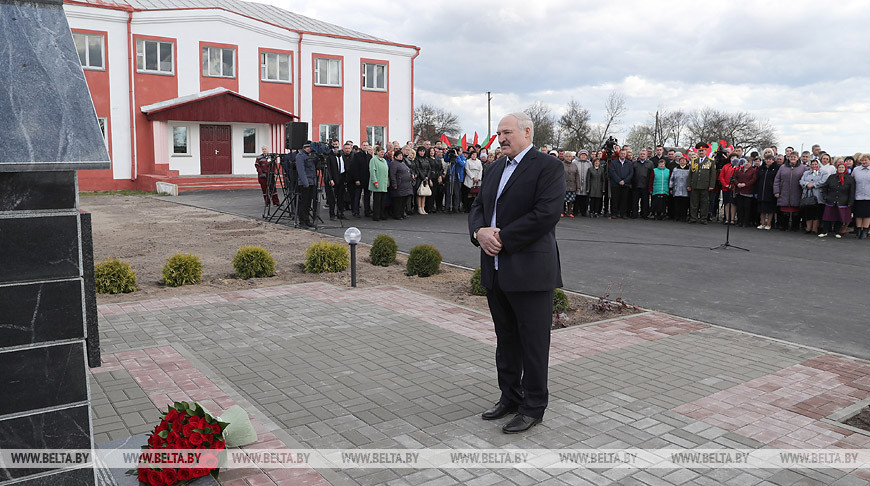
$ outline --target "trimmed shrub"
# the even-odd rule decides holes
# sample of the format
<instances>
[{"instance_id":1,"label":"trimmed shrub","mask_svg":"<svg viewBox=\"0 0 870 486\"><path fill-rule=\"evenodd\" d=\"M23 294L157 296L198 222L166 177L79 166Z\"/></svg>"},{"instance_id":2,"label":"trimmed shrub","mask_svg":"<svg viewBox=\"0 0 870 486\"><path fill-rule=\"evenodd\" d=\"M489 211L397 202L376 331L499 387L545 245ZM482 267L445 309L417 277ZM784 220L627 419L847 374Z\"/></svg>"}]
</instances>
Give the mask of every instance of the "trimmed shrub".
<instances>
[{"instance_id":1,"label":"trimmed shrub","mask_svg":"<svg viewBox=\"0 0 870 486\"><path fill-rule=\"evenodd\" d=\"M169 258L162 271L163 279L163 283L171 287L178 287L184 285L197 284L201 282L202 276L202 265L199 257L191 254L182 254L178 253Z\"/></svg>"},{"instance_id":2,"label":"trimmed shrub","mask_svg":"<svg viewBox=\"0 0 870 486\"><path fill-rule=\"evenodd\" d=\"M409 276L417 275L421 277L427 277L433 275L438 272L442 258L440 253L433 245L419 245L412 248L407 261L406 270Z\"/></svg>"},{"instance_id":3,"label":"trimmed shrub","mask_svg":"<svg viewBox=\"0 0 870 486\"><path fill-rule=\"evenodd\" d=\"M471 294L479 296L486 296L486 289L481 283L481 268L477 267L472 276L470 280L471 288Z\"/></svg>"},{"instance_id":4,"label":"trimmed shrub","mask_svg":"<svg viewBox=\"0 0 870 486\"><path fill-rule=\"evenodd\" d=\"M390 235L380 234L375 238L370 251L370 260L373 265L386 267L390 265L395 261L398 247L395 241Z\"/></svg>"},{"instance_id":5,"label":"trimmed shrub","mask_svg":"<svg viewBox=\"0 0 870 486\"><path fill-rule=\"evenodd\" d=\"M567 312L570 308L570 303L567 296L562 289L555 289L553 299L553 313L558 313Z\"/></svg>"},{"instance_id":6,"label":"trimmed shrub","mask_svg":"<svg viewBox=\"0 0 870 486\"><path fill-rule=\"evenodd\" d=\"M275 263L274 259L269 252L262 247L247 245L239 248L232 261L232 263L238 277L242 279L248 279L256 277L270 277L274 275Z\"/></svg>"},{"instance_id":7,"label":"trimmed shrub","mask_svg":"<svg viewBox=\"0 0 870 486\"><path fill-rule=\"evenodd\" d=\"M103 294L108 294L129 293L137 290L136 279L136 274L131 268L130 264L115 258L109 258L105 261L99 263L94 266L94 271L96 288L96 292Z\"/></svg>"},{"instance_id":8,"label":"trimmed shrub","mask_svg":"<svg viewBox=\"0 0 870 486\"><path fill-rule=\"evenodd\" d=\"M309 273L331 273L344 271L349 267L349 254L347 248L341 244L324 241L320 241L310 245L306 251L305 257L304 272Z\"/></svg>"}]
</instances>

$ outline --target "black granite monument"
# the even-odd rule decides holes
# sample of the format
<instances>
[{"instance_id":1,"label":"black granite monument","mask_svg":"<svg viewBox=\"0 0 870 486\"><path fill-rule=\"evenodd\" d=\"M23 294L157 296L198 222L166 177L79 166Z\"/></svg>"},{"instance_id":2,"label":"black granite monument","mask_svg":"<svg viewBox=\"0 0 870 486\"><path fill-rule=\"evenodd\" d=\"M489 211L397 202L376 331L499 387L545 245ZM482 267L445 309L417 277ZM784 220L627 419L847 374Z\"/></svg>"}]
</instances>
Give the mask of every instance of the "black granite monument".
<instances>
[{"instance_id":1,"label":"black granite monument","mask_svg":"<svg viewBox=\"0 0 870 486\"><path fill-rule=\"evenodd\" d=\"M77 170L110 168L109 159L61 0L0 0L0 449L89 449L93 447L86 362L99 365L93 280L93 263L89 214L78 212ZM91 485L95 483L94 464L58 469L25 469L0 466L0 485ZM88 349L89 326L92 344Z\"/></svg>"}]
</instances>

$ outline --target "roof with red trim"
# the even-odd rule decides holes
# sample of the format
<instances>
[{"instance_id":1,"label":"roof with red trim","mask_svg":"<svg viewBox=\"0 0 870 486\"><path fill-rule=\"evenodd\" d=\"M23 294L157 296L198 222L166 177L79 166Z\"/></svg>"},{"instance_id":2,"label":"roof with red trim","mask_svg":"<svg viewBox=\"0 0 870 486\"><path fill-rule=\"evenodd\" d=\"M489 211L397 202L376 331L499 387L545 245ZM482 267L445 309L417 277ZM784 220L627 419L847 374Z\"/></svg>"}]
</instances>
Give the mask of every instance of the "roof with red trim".
<instances>
[{"instance_id":1,"label":"roof with red trim","mask_svg":"<svg viewBox=\"0 0 870 486\"><path fill-rule=\"evenodd\" d=\"M149 120L205 121L218 122L240 122L281 124L289 122L298 117L288 112L259 101L248 98L225 88L220 87L140 107Z\"/></svg>"},{"instance_id":2,"label":"roof with red trim","mask_svg":"<svg viewBox=\"0 0 870 486\"><path fill-rule=\"evenodd\" d=\"M275 6L266 4L239 0L74 0L68 2L88 5L96 7L121 8L126 9L131 8L138 11L182 9L220 9L232 12L294 31L299 31L330 36L347 37L367 41L400 45L405 45L389 41L333 24L285 10Z\"/></svg>"}]
</instances>

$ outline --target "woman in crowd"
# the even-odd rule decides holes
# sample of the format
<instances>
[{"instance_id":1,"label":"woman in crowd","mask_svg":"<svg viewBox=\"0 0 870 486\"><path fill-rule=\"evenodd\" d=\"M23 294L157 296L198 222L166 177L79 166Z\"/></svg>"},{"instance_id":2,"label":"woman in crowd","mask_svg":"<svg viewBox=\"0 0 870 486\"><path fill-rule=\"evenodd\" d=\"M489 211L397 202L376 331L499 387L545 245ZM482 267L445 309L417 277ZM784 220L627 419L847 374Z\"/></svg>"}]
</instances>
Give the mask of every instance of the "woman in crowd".
<instances>
[{"instance_id":1,"label":"woman in crowd","mask_svg":"<svg viewBox=\"0 0 870 486\"><path fill-rule=\"evenodd\" d=\"M373 193L372 214L373 221L386 220L386 216L384 215L385 197L389 184L389 165L384 157L385 152L383 147L377 146L371 159L369 165L370 178L369 185L369 190Z\"/></svg>"},{"instance_id":2,"label":"woman in crowd","mask_svg":"<svg viewBox=\"0 0 870 486\"><path fill-rule=\"evenodd\" d=\"M845 163L838 163L836 167L836 172L828 178L821 188L821 195L825 204L823 216L823 232L818 237L826 237L832 230L836 231L835 236L841 239L848 229L848 224L851 220L851 208L855 195L855 179L847 173Z\"/></svg>"},{"instance_id":3,"label":"woman in crowd","mask_svg":"<svg viewBox=\"0 0 870 486\"><path fill-rule=\"evenodd\" d=\"M389 169L389 177L390 193L392 200L392 210L394 219L405 219L405 215L406 201L413 192L412 177L410 169L404 162L404 157L401 150L395 150L393 154L393 159L390 164Z\"/></svg>"},{"instance_id":4,"label":"woman in crowd","mask_svg":"<svg viewBox=\"0 0 870 486\"><path fill-rule=\"evenodd\" d=\"M750 227L752 224L752 203L754 199L758 168L754 167L752 160L740 159L742 165L739 169L735 170L732 176L736 203L738 225L741 227ZM772 161L772 152L770 155Z\"/></svg>"},{"instance_id":5,"label":"woman in crowd","mask_svg":"<svg viewBox=\"0 0 870 486\"><path fill-rule=\"evenodd\" d=\"M682 222L686 221L689 207L689 195L687 190L688 178L691 170L688 166L686 157L682 153L677 152L674 157L677 161L677 165L670 176L669 185L674 202L674 220Z\"/></svg>"},{"instance_id":6,"label":"woman in crowd","mask_svg":"<svg viewBox=\"0 0 870 486\"><path fill-rule=\"evenodd\" d=\"M868 232L870 227L870 154L863 154L859 156L859 166L854 168L851 174L855 181L855 197L853 210L856 221L857 239L864 239L868 236Z\"/></svg>"},{"instance_id":7,"label":"woman in crowd","mask_svg":"<svg viewBox=\"0 0 870 486\"><path fill-rule=\"evenodd\" d=\"M431 170L433 161L429 158L427 149L423 146L419 146L416 150L416 160L417 162L415 175L421 184L425 184L431 191L434 190L431 177ZM417 211L418 214L428 214L426 208L429 204L428 197L422 197L418 196L416 201ZM414 206L412 202L411 207L412 213Z\"/></svg>"},{"instance_id":8,"label":"woman in crowd","mask_svg":"<svg viewBox=\"0 0 870 486\"><path fill-rule=\"evenodd\" d=\"M732 177L735 171L739 170L741 164L740 160L746 160L738 157L736 153L730 154L730 162L724 164L719 172L718 177L719 182L722 188L724 215L723 224L735 224L736 202L734 198L734 189L732 183Z\"/></svg>"},{"instance_id":9,"label":"woman in crowd","mask_svg":"<svg viewBox=\"0 0 870 486\"><path fill-rule=\"evenodd\" d=\"M482 163L477 157L477 152L471 149L469 157L466 163L464 179L462 189L462 196L464 212L469 213L473 202L479 190L483 171L483 167Z\"/></svg>"},{"instance_id":10,"label":"woman in crowd","mask_svg":"<svg viewBox=\"0 0 870 486\"><path fill-rule=\"evenodd\" d=\"M596 218L600 216L603 208L603 200L606 183L607 174L606 169L602 164L600 157L595 156L592 161L592 165L587 172L586 179L590 208L589 213L592 217Z\"/></svg>"},{"instance_id":11,"label":"woman in crowd","mask_svg":"<svg viewBox=\"0 0 870 486\"><path fill-rule=\"evenodd\" d=\"M802 199L810 196L815 197L817 204L801 206L801 210L806 224L806 233L809 234L813 233L818 235L821 217L824 207L822 203L820 188L825 182L828 176L821 169L821 163L817 160L810 161L810 170L806 171L801 177L800 184L803 189Z\"/></svg>"},{"instance_id":12,"label":"woman in crowd","mask_svg":"<svg viewBox=\"0 0 870 486\"><path fill-rule=\"evenodd\" d=\"M666 159L660 158L657 162L657 167L653 169L650 180L650 192L652 195L652 210L656 219L661 221L665 218L668 206L668 197L670 190L670 170L666 168Z\"/></svg>"},{"instance_id":13,"label":"woman in crowd","mask_svg":"<svg viewBox=\"0 0 870 486\"><path fill-rule=\"evenodd\" d=\"M576 214L579 212L583 216L587 215L589 204L588 198L589 194L587 175L592 165L588 157L588 151L584 150L580 150L573 162L578 167L579 177L579 182L574 212L570 214Z\"/></svg>"},{"instance_id":14,"label":"woman in crowd","mask_svg":"<svg viewBox=\"0 0 870 486\"><path fill-rule=\"evenodd\" d=\"M758 209L761 216L761 220L758 229L770 230L772 222L773 214L776 209L776 200L774 188L775 178L780 166L775 163L775 158L769 157L764 159L763 165L758 168L757 182L756 186Z\"/></svg>"},{"instance_id":15,"label":"woman in crowd","mask_svg":"<svg viewBox=\"0 0 870 486\"><path fill-rule=\"evenodd\" d=\"M803 174L809 168L799 163L797 152L792 152L789 156L787 162L783 164L777 172L774 181L774 194L777 199L777 204L784 217L789 221L783 221L783 225L781 229L785 230L798 231L800 224L800 200L802 192L800 184L800 180Z\"/></svg>"},{"instance_id":16,"label":"woman in crowd","mask_svg":"<svg viewBox=\"0 0 870 486\"><path fill-rule=\"evenodd\" d=\"M566 186L566 191L563 206L562 216L574 217L574 204L576 200L576 194L580 186L580 182L579 165L566 157L562 162L564 171Z\"/></svg>"}]
</instances>

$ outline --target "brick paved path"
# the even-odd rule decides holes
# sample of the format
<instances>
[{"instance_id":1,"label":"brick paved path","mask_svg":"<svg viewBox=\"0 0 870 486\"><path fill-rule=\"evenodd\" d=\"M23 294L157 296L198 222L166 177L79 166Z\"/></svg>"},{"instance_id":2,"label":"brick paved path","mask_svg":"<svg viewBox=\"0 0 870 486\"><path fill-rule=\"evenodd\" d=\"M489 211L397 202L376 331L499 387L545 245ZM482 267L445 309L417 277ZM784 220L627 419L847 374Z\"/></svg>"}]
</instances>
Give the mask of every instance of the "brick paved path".
<instances>
[{"instance_id":1,"label":"brick paved path","mask_svg":"<svg viewBox=\"0 0 870 486\"><path fill-rule=\"evenodd\" d=\"M99 307L105 365L91 373L97 443L151 430L158 415L157 408L178 400L198 400L216 414L238 402L252 415L261 440L250 447L303 448L741 448L870 448L870 437L821 420L831 413L870 397L870 364L653 312L553 332L550 378L551 403L542 424L520 436L502 434L497 423L481 421L479 414L497 399L492 323L488 316L397 287L346 290L323 284L302 284ZM225 471L220 478L228 485L289 484L748 484L868 484L869 471L737 469L611 469L429 469L258 469Z\"/></svg>"}]
</instances>

